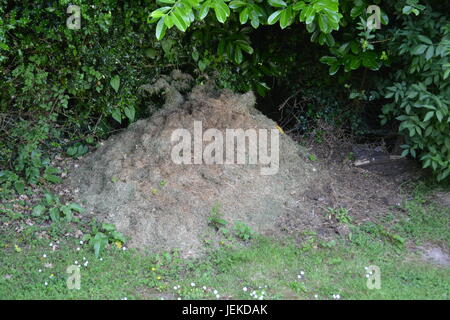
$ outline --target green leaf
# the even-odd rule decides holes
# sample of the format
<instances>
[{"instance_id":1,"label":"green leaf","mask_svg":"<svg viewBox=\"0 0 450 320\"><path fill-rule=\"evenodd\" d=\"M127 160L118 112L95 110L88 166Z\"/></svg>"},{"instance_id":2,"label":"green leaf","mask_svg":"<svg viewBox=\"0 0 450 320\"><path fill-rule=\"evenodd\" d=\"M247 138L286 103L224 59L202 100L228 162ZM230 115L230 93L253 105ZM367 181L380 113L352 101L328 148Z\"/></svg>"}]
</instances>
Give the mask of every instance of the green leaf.
<instances>
[{"instance_id":1,"label":"green leaf","mask_svg":"<svg viewBox=\"0 0 450 320\"><path fill-rule=\"evenodd\" d=\"M164 36L167 29L167 27L164 22L165 18L163 17L158 21L155 32L157 40L161 40Z\"/></svg>"},{"instance_id":2,"label":"green leaf","mask_svg":"<svg viewBox=\"0 0 450 320\"><path fill-rule=\"evenodd\" d=\"M434 55L434 48L433 46L429 46L426 52L425 58L427 59L425 60L430 60Z\"/></svg>"},{"instance_id":3,"label":"green leaf","mask_svg":"<svg viewBox=\"0 0 450 320\"><path fill-rule=\"evenodd\" d=\"M271 6L276 7L285 7L287 6L286 2L285 2L282 0L268 0L268 2Z\"/></svg>"},{"instance_id":4,"label":"green leaf","mask_svg":"<svg viewBox=\"0 0 450 320\"><path fill-rule=\"evenodd\" d=\"M37 217L42 215L46 210L46 208L42 205L38 205L34 207L32 211L32 216Z\"/></svg>"},{"instance_id":5,"label":"green leaf","mask_svg":"<svg viewBox=\"0 0 450 320\"><path fill-rule=\"evenodd\" d=\"M247 23L249 16L249 12L248 14L249 10L247 6L246 8L245 8L241 11L239 17L241 25L242 24L243 24Z\"/></svg>"},{"instance_id":6,"label":"green leaf","mask_svg":"<svg viewBox=\"0 0 450 320\"><path fill-rule=\"evenodd\" d=\"M210 7L209 7L208 3L204 3L200 8L199 13L199 18L200 20L204 20L204 19L207 15L209 11Z\"/></svg>"},{"instance_id":7,"label":"green leaf","mask_svg":"<svg viewBox=\"0 0 450 320\"><path fill-rule=\"evenodd\" d=\"M78 213L82 213L86 210L78 204L73 202L68 205L68 207L72 210L77 211Z\"/></svg>"},{"instance_id":8,"label":"green leaf","mask_svg":"<svg viewBox=\"0 0 450 320\"><path fill-rule=\"evenodd\" d=\"M436 116L439 122L442 122L443 119L443 115L441 111L439 110L437 111L436 112Z\"/></svg>"},{"instance_id":9,"label":"green leaf","mask_svg":"<svg viewBox=\"0 0 450 320\"><path fill-rule=\"evenodd\" d=\"M120 85L120 77L117 75L115 76L110 80L110 84L111 86L115 91L117 93L119 89Z\"/></svg>"},{"instance_id":10,"label":"green leaf","mask_svg":"<svg viewBox=\"0 0 450 320\"><path fill-rule=\"evenodd\" d=\"M121 123L122 118L121 113L121 111L117 108L115 108L112 112L112 116L117 122Z\"/></svg>"},{"instance_id":11,"label":"green leaf","mask_svg":"<svg viewBox=\"0 0 450 320\"><path fill-rule=\"evenodd\" d=\"M20 181L16 181L14 184L14 186L16 190L19 194L23 194L24 193L25 185L23 181L21 179Z\"/></svg>"},{"instance_id":12,"label":"green leaf","mask_svg":"<svg viewBox=\"0 0 450 320\"><path fill-rule=\"evenodd\" d=\"M243 59L243 56L242 51L240 47L236 47L234 51L234 59L237 64L238 64L242 63Z\"/></svg>"},{"instance_id":13,"label":"green leaf","mask_svg":"<svg viewBox=\"0 0 450 320\"><path fill-rule=\"evenodd\" d=\"M428 47L429 46L423 45L425 44L421 44L416 46L411 50L411 54L415 55L419 55L423 54Z\"/></svg>"},{"instance_id":14,"label":"green leaf","mask_svg":"<svg viewBox=\"0 0 450 320\"><path fill-rule=\"evenodd\" d=\"M434 115L434 111L429 111L425 116L423 121L425 122L431 119Z\"/></svg>"},{"instance_id":15,"label":"green leaf","mask_svg":"<svg viewBox=\"0 0 450 320\"><path fill-rule=\"evenodd\" d=\"M282 10L280 17L280 27L283 29L285 29L289 24L291 17L289 10L285 9L286 10Z\"/></svg>"},{"instance_id":16,"label":"green leaf","mask_svg":"<svg viewBox=\"0 0 450 320\"><path fill-rule=\"evenodd\" d=\"M267 23L270 25L272 25L274 24L279 20L281 13L285 10L278 10L274 12L268 17Z\"/></svg>"},{"instance_id":17,"label":"green leaf","mask_svg":"<svg viewBox=\"0 0 450 320\"><path fill-rule=\"evenodd\" d=\"M114 231L116 230L116 226L115 228L114 224L107 223L103 223L102 225L102 229L105 231L109 232Z\"/></svg>"},{"instance_id":18,"label":"green leaf","mask_svg":"<svg viewBox=\"0 0 450 320\"><path fill-rule=\"evenodd\" d=\"M180 31L185 32L187 28L187 25L185 21L182 16L182 12L179 10L174 10L171 15L172 21L174 24Z\"/></svg>"},{"instance_id":19,"label":"green leaf","mask_svg":"<svg viewBox=\"0 0 450 320\"><path fill-rule=\"evenodd\" d=\"M132 106L128 107L125 107L124 112L127 117L130 121L133 121L135 117L135 108Z\"/></svg>"},{"instance_id":20,"label":"green leaf","mask_svg":"<svg viewBox=\"0 0 450 320\"><path fill-rule=\"evenodd\" d=\"M318 18L318 22L320 30L324 33L328 33L329 32L328 19L325 15L321 14L320 14Z\"/></svg>"},{"instance_id":21,"label":"green leaf","mask_svg":"<svg viewBox=\"0 0 450 320\"><path fill-rule=\"evenodd\" d=\"M165 13L171 9L171 7L167 6L156 9L149 15L153 18L159 18L163 16L164 16Z\"/></svg>"},{"instance_id":22,"label":"green leaf","mask_svg":"<svg viewBox=\"0 0 450 320\"><path fill-rule=\"evenodd\" d=\"M423 35L418 35L418 39L424 43L430 45L432 45L433 44L430 38L427 37Z\"/></svg>"},{"instance_id":23,"label":"green leaf","mask_svg":"<svg viewBox=\"0 0 450 320\"><path fill-rule=\"evenodd\" d=\"M336 64L337 65L332 65L329 70L329 74L331 75L335 75L338 71L340 69L340 65Z\"/></svg>"},{"instance_id":24,"label":"green leaf","mask_svg":"<svg viewBox=\"0 0 450 320\"><path fill-rule=\"evenodd\" d=\"M60 220L60 212L58 208L54 207L49 210L51 220L55 222Z\"/></svg>"}]
</instances>

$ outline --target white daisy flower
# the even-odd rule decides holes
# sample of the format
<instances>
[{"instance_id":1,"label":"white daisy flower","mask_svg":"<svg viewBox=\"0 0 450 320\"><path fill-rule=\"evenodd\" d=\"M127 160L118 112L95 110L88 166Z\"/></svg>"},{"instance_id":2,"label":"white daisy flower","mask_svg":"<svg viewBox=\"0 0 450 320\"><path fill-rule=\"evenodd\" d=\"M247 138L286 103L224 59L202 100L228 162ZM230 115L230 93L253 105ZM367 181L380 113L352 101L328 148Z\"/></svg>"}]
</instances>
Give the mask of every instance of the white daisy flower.
<instances>
[{"instance_id":1,"label":"white daisy flower","mask_svg":"<svg viewBox=\"0 0 450 320\"><path fill-rule=\"evenodd\" d=\"M219 293L217 292L219 291L215 290L212 292L216 295Z\"/></svg>"},{"instance_id":2,"label":"white daisy flower","mask_svg":"<svg viewBox=\"0 0 450 320\"><path fill-rule=\"evenodd\" d=\"M41 257L46 258L48 256L45 254Z\"/></svg>"},{"instance_id":3,"label":"white daisy flower","mask_svg":"<svg viewBox=\"0 0 450 320\"><path fill-rule=\"evenodd\" d=\"M195 287L195 283L193 281L191 284L191 287Z\"/></svg>"},{"instance_id":4,"label":"white daisy flower","mask_svg":"<svg viewBox=\"0 0 450 320\"><path fill-rule=\"evenodd\" d=\"M216 298L219 299L220 297L220 295L218 294L216 294Z\"/></svg>"},{"instance_id":5,"label":"white daisy flower","mask_svg":"<svg viewBox=\"0 0 450 320\"><path fill-rule=\"evenodd\" d=\"M244 287L243 290L245 292L248 290L247 287Z\"/></svg>"}]
</instances>

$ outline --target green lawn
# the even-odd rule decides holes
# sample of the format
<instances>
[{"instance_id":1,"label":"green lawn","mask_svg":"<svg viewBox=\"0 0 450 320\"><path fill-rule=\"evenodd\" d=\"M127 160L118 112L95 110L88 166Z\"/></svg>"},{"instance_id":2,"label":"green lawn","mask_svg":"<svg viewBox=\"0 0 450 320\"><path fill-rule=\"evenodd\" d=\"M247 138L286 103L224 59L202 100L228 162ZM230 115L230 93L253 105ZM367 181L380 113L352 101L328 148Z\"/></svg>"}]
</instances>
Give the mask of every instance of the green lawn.
<instances>
[{"instance_id":1,"label":"green lawn","mask_svg":"<svg viewBox=\"0 0 450 320\"><path fill-rule=\"evenodd\" d=\"M313 232L305 232L301 243L287 240L273 239L257 236L245 245L238 239L227 241L218 249L211 249L208 255L198 260L183 260L176 254L145 255L134 250L125 250L113 246L104 252L101 260L95 258L92 248L76 239L62 237L63 230L55 231L53 240L39 240L36 236L37 226L27 228L18 239L13 231L3 233L0 237L0 299L11 299L185 299L333 299L333 295L339 295L340 299L449 299L450 289L450 273L448 268L423 261L411 247L429 243L448 249L450 239L448 231L450 213L448 208L440 208L426 201L421 194L416 194L415 198L404 206L408 213L403 220L392 222L388 215L383 228L373 223L350 227L352 231L350 238L326 242L320 241ZM81 290L68 290L66 268L76 262L82 264L88 261L87 266L81 266ZM367 289L366 266L377 265L381 272L381 289ZM59 249L53 252L50 243L55 244L59 240Z\"/></svg>"}]
</instances>

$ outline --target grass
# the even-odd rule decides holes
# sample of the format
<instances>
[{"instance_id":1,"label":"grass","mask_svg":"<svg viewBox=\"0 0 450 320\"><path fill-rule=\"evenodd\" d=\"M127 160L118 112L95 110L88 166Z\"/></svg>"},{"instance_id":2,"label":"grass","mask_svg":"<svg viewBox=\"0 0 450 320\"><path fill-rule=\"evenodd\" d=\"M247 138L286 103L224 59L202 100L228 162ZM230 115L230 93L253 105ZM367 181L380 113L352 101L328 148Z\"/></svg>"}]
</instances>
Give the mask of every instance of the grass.
<instances>
[{"instance_id":1,"label":"grass","mask_svg":"<svg viewBox=\"0 0 450 320\"><path fill-rule=\"evenodd\" d=\"M245 246L236 247L224 245L218 249L212 249L205 257L195 260L184 260L175 252L156 255L143 254L133 250L124 250L113 246L103 253L102 261L95 258L92 248L85 244L81 245L78 239L62 237L63 231L54 231L52 240L39 239L36 235L40 229L35 226L26 228L19 239L13 230L0 234L0 299L9 299L194 299L253 299L262 297L266 299L331 299L338 293L341 299L450 299L450 269L425 262L408 247L428 243L449 247L449 211L426 201L424 193L420 191L405 206L408 215L400 219L387 216L384 226L371 223L351 227L351 240L340 238L328 242L319 239L314 232L304 232L302 244L287 240L273 239L257 236ZM80 264L89 261L87 267L81 265L81 290L68 290L66 268L76 261ZM381 289L368 290L365 267L377 265L381 272ZM59 240L59 249L53 252L49 244Z\"/></svg>"}]
</instances>

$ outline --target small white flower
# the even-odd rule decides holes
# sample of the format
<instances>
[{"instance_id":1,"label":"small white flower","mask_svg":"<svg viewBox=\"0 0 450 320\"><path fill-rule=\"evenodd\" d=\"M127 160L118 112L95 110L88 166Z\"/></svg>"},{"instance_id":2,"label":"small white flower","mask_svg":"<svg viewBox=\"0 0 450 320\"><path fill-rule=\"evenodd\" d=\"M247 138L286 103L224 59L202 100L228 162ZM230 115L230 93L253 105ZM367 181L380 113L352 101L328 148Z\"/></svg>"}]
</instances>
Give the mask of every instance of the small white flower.
<instances>
[{"instance_id":1,"label":"small white flower","mask_svg":"<svg viewBox=\"0 0 450 320\"><path fill-rule=\"evenodd\" d=\"M177 290L177 286L174 286L173 289L176 290Z\"/></svg>"},{"instance_id":2,"label":"small white flower","mask_svg":"<svg viewBox=\"0 0 450 320\"><path fill-rule=\"evenodd\" d=\"M46 258L48 256L45 254L41 257Z\"/></svg>"},{"instance_id":3,"label":"small white flower","mask_svg":"<svg viewBox=\"0 0 450 320\"><path fill-rule=\"evenodd\" d=\"M79 243L82 245L83 243L82 239Z\"/></svg>"},{"instance_id":4,"label":"small white flower","mask_svg":"<svg viewBox=\"0 0 450 320\"><path fill-rule=\"evenodd\" d=\"M78 265L78 261L73 262L76 264L74 265Z\"/></svg>"},{"instance_id":5,"label":"small white flower","mask_svg":"<svg viewBox=\"0 0 450 320\"><path fill-rule=\"evenodd\" d=\"M263 296L261 296L260 295L259 300L263 300Z\"/></svg>"},{"instance_id":6,"label":"small white flower","mask_svg":"<svg viewBox=\"0 0 450 320\"><path fill-rule=\"evenodd\" d=\"M128 249L124 246L123 248L122 246L122 250L125 251Z\"/></svg>"},{"instance_id":7,"label":"small white flower","mask_svg":"<svg viewBox=\"0 0 450 320\"><path fill-rule=\"evenodd\" d=\"M42 272L41 268L40 270L39 268L38 272Z\"/></svg>"},{"instance_id":8,"label":"small white flower","mask_svg":"<svg viewBox=\"0 0 450 320\"><path fill-rule=\"evenodd\" d=\"M176 300L181 300L181 297L180 297Z\"/></svg>"},{"instance_id":9,"label":"small white flower","mask_svg":"<svg viewBox=\"0 0 450 320\"><path fill-rule=\"evenodd\" d=\"M80 247L76 247L78 248L75 250L80 251Z\"/></svg>"},{"instance_id":10,"label":"small white flower","mask_svg":"<svg viewBox=\"0 0 450 320\"><path fill-rule=\"evenodd\" d=\"M300 275L297 276L299 280L300 279L303 277Z\"/></svg>"},{"instance_id":11,"label":"small white flower","mask_svg":"<svg viewBox=\"0 0 450 320\"><path fill-rule=\"evenodd\" d=\"M340 299L340 295L338 293L336 296L336 299Z\"/></svg>"},{"instance_id":12,"label":"small white flower","mask_svg":"<svg viewBox=\"0 0 450 320\"><path fill-rule=\"evenodd\" d=\"M191 284L191 287L195 287L195 283L193 281Z\"/></svg>"},{"instance_id":13,"label":"small white flower","mask_svg":"<svg viewBox=\"0 0 450 320\"><path fill-rule=\"evenodd\" d=\"M300 274L303 275L304 275L304 271L301 271Z\"/></svg>"},{"instance_id":14,"label":"small white flower","mask_svg":"<svg viewBox=\"0 0 450 320\"><path fill-rule=\"evenodd\" d=\"M86 260L85 256L84 258L83 256L83 260Z\"/></svg>"},{"instance_id":15,"label":"small white flower","mask_svg":"<svg viewBox=\"0 0 450 320\"><path fill-rule=\"evenodd\" d=\"M318 170L315 168L313 168L313 171L316 172Z\"/></svg>"},{"instance_id":16,"label":"small white flower","mask_svg":"<svg viewBox=\"0 0 450 320\"><path fill-rule=\"evenodd\" d=\"M103 258L98 259L101 261L103 261Z\"/></svg>"},{"instance_id":17,"label":"small white flower","mask_svg":"<svg viewBox=\"0 0 450 320\"><path fill-rule=\"evenodd\" d=\"M218 294L216 294L216 298L219 299L220 297L220 295Z\"/></svg>"},{"instance_id":18,"label":"small white flower","mask_svg":"<svg viewBox=\"0 0 450 320\"><path fill-rule=\"evenodd\" d=\"M86 268L88 264L88 261L87 261L83 264Z\"/></svg>"},{"instance_id":19,"label":"small white flower","mask_svg":"<svg viewBox=\"0 0 450 320\"><path fill-rule=\"evenodd\" d=\"M212 292L216 295L219 293L217 292L219 291L215 290Z\"/></svg>"},{"instance_id":20,"label":"small white flower","mask_svg":"<svg viewBox=\"0 0 450 320\"><path fill-rule=\"evenodd\" d=\"M206 286L201 287L204 288L202 289L206 291L207 289L207 287Z\"/></svg>"},{"instance_id":21,"label":"small white flower","mask_svg":"<svg viewBox=\"0 0 450 320\"><path fill-rule=\"evenodd\" d=\"M47 286L48 284L48 282L45 282L44 285Z\"/></svg>"},{"instance_id":22,"label":"small white flower","mask_svg":"<svg viewBox=\"0 0 450 320\"><path fill-rule=\"evenodd\" d=\"M247 287L244 287L243 290L245 292L248 290Z\"/></svg>"},{"instance_id":23,"label":"small white flower","mask_svg":"<svg viewBox=\"0 0 450 320\"><path fill-rule=\"evenodd\" d=\"M261 294L264 295L265 295L265 291L262 291Z\"/></svg>"},{"instance_id":24,"label":"small white flower","mask_svg":"<svg viewBox=\"0 0 450 320\"><path fill-rule=\"evenodd\" d=\"M258 299L258 295L255 294L254 297L256 299Z\"/></svg>"},{"instance_id":25,"label":"small white flower","mask_svg":"<svg viewBox=\"0 0 450 320\"><path fill-rule=\"evenodd\" d=\"M316 293L314 296L317 300L318 296Z\"/></svg>"},{"instance_id":26,"label":"small white flower","mask_svg":"<svg viewBox=\"0 0 450 320\"><path fill-rule=\"evenodd\" d=\"M53 243L50 243L49 246L52 247L53 245Z\"/></svg>"}]
</instances>

